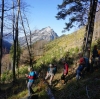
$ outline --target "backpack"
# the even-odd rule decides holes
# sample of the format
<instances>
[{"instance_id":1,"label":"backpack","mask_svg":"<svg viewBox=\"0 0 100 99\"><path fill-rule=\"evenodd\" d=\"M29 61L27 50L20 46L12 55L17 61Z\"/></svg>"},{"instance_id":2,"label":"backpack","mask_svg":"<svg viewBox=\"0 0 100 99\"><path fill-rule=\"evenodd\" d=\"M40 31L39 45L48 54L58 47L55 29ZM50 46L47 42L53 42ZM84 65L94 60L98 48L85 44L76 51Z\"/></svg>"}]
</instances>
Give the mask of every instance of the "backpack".
<instances>
[{"instance_id":1,"label":"backpack","mask_svg":"<svg viewBox=\"0 0 100 99\"><path fill-rule=\"evenodd\" d=\"M57 66L55 66L54 69L54 74L56 74L57 70Z\"/></svg>"},{"instance_id":2,"label":"backpack","mask_svg":"<svg viewBox=\"0 0 100 99\"><path fill-rule=\"evenodd\" d=\"M36 71L34 71L34 80L38 79L38 75Z\"/></svg>"},{"instance_id":3,"label":"backpack","mask_svg":"<svg viewBox=\"0 0 100 99\"><path fill-rule=\"evenodd\" d=\"M89 59L85 57L84 56L85 66L86 67L85 70L88 71L90 70L90 66Z\"/></svg>"}]
</instances>

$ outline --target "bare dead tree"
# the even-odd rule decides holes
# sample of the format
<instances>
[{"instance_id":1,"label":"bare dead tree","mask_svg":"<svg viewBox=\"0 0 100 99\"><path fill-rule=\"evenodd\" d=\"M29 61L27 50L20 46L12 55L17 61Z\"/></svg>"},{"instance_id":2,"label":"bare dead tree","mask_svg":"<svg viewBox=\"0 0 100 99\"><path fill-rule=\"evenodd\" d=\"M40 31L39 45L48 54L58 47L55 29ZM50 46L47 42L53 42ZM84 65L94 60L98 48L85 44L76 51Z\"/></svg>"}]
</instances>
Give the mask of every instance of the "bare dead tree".
<instances>
[{"instance_id":1,"label":"bare dead tree","mask_svg":"<svg viewBox=\"0 0 100 99\"><path fill-rule=\"evenodd\" d=\"M13 56L14 54L13 59L13 81L14 83L16 79L15 68L16 64L16 60L17 54L16 56L17 48L18 36L18 22L19 18L20 6L20 0L17 1L19 6L18 5L18 9L16 17L15 29L15 33L14 44L14 52Z\"/></svg>"},{"instance_id":2,"label":"bare dead tree","mask_svg":"<svg viewBox=\"0 0 100 99\"><path fill-rule=\"evenodd\" d=\"M30 47L29 47L28 39L27 39L26 31L24 26L24 22L23 23L22 15L20 10L21 25L22 24L23 30L25 35L25 39L26 39L27 47L28 47L28 52L29 52L30 59L31 59L31 51L30 51ZM30 64L30 67L32 67L32 64ZM31 60L32 61L32 60ZM32 62L31 63L32 63Z\"/></svg>"},{"instance_id":3,"label":"bare dead tree","mask_svg":"<svg viewBox=\"0 0 100 99\"><path fill-rule=\"evenodd\" d=\"M25 19L26 19L29 30L30 34L30 68L32 66L33 68L33 64L32 53L33 55L32 50L32 46L31 35L32 35L31 31L28 20L24 12Z\"/></svg>"},{"instance_id":4,"label":"bare dead tree","mask_svg":"<svg viewBox=\"0 0 100 99\"><path fill-rule=\"evenodd\" d=\"M3 33L3 29L4 17L4 0L2 0L2 11L1 22L1 26L0 39L0 83L1 81L1 67L2 63L1 65L2 57L2 43Z\"/></svg>"}]
</instances>

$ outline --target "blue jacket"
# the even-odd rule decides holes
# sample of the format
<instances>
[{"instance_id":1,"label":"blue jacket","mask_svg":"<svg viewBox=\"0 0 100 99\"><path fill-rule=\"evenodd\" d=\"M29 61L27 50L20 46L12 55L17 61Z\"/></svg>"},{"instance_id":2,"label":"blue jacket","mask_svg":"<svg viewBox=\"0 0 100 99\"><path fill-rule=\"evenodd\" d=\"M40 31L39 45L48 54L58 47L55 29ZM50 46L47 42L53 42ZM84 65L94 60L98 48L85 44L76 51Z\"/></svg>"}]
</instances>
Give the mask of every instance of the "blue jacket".
<instances>
[{"instance_id":1,"label":"blue jacket","mask_svg":"<svg viewBox=\"0 0 100 99\"><path fill-rule=\"evenodd\" d=\"M81 71L85 68L84 67L83 65L79 65L78 69L77 70Z\"/></svg>"},{"instance_id":2,"label":"blue jacket","mask_svg":"<svg viewBox=\"0 0 100 99\"><path fill-rule=\"evenodd\" d=\"M33 71L31 71L28 76L29 80L29 82L34 82L34 80L35 72Z\"/></svg>"}]
</instances>

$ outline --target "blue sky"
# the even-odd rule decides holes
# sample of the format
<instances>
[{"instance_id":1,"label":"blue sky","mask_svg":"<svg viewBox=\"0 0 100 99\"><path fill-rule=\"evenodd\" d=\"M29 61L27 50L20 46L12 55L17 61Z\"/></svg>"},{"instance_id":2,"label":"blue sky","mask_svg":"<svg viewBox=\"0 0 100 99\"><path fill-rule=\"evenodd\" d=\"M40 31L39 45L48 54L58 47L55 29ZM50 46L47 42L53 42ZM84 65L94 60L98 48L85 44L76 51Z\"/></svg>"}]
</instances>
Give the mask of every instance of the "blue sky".
<instances>
[{"instance_id":1,"label":"blue sky","mask_svg":"<svg viewBox=\"0 0 100 99\"><path fill-rule=\"evenodd\" d=\"M57 20L55 17L58 11L57 6L57 5L62 3L63 0L25 0L25 2L29 5L31 6L29 8L28 6L27 18L28 18L31 30L40 29L50 26L58 35L59 36L60 36L64 33L61 32L65 26L65 23L67 19L66 20L62 20L61 18L61 20ZM67 30L64 34L68 34L74 31L76 29L73 29L68 32Z\"/></svg>"}]
</instances>

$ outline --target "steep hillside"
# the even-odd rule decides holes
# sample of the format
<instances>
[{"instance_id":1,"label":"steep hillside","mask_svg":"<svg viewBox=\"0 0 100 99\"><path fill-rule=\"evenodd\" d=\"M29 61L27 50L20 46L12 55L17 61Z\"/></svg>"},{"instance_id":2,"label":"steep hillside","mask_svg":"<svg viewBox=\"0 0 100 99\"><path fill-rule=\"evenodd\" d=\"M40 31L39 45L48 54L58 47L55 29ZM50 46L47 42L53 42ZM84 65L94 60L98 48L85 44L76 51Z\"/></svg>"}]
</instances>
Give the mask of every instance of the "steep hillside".
<instances>
[{"instance_id":1,"label":"steep hillside","mask_svg":"<svg viewBox=\"0 0 100 99\"><path fill-rule=\"evenodd\" d=\"M73 72L66 77L66 81L67 81L66 85L62 85L61 81L60 83L59 81L57 85L53 87L53 90L52 88L55 98L56 99L100 99L100 75L99 77L100 73L100 68L97 69L96 68L94 72L85 72L84 74L84 78L82 78L77 81L75 76L75 72Z\"/></svg>"},{"instance_id":2,"label":"steep hillside","mask_svg":"<svg viewBox=\"0 0 100 99\"><path fill-rule=\"evenodd\" d=\"M85 27L84 27L82 28L81 28L78 30L70 34L66 35L64 35L54 40L49 42L49 43L45 45L44 49L44 53L43 55L38 61L36 65L42 64L41 63L41 62L45 63L52 62L52 59L55 58L57 60L62 59L60 58L65 57L66 52L69 52L74 54L74 53L76 54L83 49L81 48L83 47L81 47L83 43L84 35L85 31ZM92 43L96 42L99 37L100 39L100 34L99 30L100 30L99 26L100 22L99 21L95 23L93 37Z\"/></svg>"},{"instance_id":3,"label":"steep hillside","mask_svg":"<svg viewBox=\"0 0 100 99\"><path fill-rule=\"evenodd\" d=\"M77 51L75 50L80 49L78 51L82 50L81 49L83 39L84 33L84 28L79 29L81 30L75 32L68 35L64 35L52 41L51 41L44 46L44 53L42 57L41 55L41 58L37 60L36 66L40 66L41 63L45 63L52 62L53 58L54 59L58 61L63 57L65 57L66 52L69 52L70 50L70 53L75 53L76 55Z\"/></svg>"}]
</instances>

